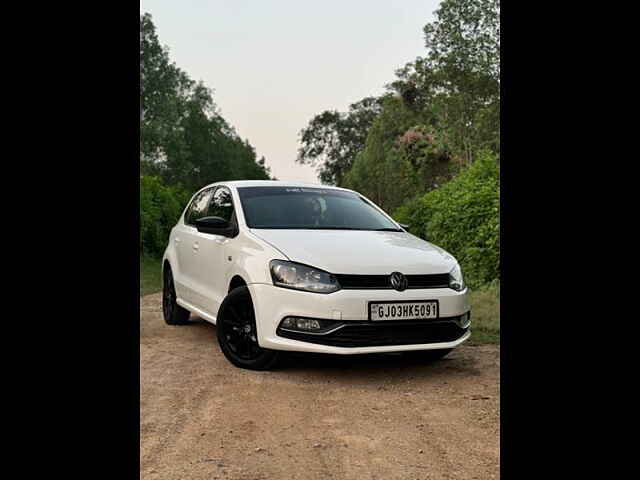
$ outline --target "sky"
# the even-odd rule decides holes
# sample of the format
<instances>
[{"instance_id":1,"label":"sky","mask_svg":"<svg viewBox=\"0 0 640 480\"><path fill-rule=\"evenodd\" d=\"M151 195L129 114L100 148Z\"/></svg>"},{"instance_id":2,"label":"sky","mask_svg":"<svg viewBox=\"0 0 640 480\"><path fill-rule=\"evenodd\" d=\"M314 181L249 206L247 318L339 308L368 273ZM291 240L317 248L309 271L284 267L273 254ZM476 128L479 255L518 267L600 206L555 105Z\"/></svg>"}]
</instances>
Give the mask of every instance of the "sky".
<instances>
[{"instance_id":1,"label":"sky","mask_svg":"<svg viewBox=\"0 0 640 480\"><path fill-rule=\"evenodd\" d=\"M213 98L223 116L243 139L248 139L255 149L258 158L264 155L273 175L281 180L319 183L315 167L295 163L299 144L299 133L315 115L327 110L347 111L349 105L365 97L383 93L385 84L393 81L395 70L426 53L422 27L433 19L433 12L438 8L439 0L324 0L320 1L300 0L140 0L140 13L151 13L160 42L169 49L170 58L194 80L200 80L213 91Z\"/></svg>"}]
</instances>

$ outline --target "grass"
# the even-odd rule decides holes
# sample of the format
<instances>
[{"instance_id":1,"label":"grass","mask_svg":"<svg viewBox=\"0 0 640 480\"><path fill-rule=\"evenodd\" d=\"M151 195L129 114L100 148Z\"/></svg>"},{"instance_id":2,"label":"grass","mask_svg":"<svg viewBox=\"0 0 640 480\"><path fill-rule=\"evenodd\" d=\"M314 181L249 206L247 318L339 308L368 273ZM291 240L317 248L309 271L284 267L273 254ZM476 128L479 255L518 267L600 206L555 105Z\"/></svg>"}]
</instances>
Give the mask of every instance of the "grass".
<instances>
[{"instance_id":1,"label":"grass","mask_svg":"<svg viewBox=\"0 0 640 480\"><path fill-rule=\"evenodd\" d=\"M500 286L499 282L493 282L487 286L471 292L470 296L471 308L471 327L472 333L469 341L473 344L500 344Z\"/></svg>"},{"instance_id":2,"label":"grass","mask_svg":"<svg viewBox=\"0 0 640 480\"><path fill-rule=\"evenodd\" d=\"M472 316L472 334L469 342L473 344L500 344L500 286L498 281L487 286L471 292L470 297ZM150 257L140 256L140 296L158 292L162 290L161 273L161 260Z\"/></svg>"},{"instance_id":3,"label":"grass","mask_svg":"<svg viewBox=\"0 0 640 480\"><path fill-rule=\"evenodd\" d=\"M144 256L140 256L140 296L158 292L162 290L161 271L161 259Z\"/></svg>"}]
</instances>

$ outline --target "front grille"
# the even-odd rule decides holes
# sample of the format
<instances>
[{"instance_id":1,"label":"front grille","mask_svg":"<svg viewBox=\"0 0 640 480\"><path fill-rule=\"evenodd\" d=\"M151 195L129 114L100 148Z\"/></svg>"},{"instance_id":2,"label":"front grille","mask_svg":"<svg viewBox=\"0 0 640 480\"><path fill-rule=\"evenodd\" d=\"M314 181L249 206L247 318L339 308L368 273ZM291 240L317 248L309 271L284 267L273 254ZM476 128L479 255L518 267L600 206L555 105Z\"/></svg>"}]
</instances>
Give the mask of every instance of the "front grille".
<instances>
[{"instance_id":1,"label":"front grille","mask_svg":"<svg viewBox=\"0 0 640 480\"><path fill-rule=\"evenodd\" d=\"M456 317L450 319L429 321L352 322L346 323L343 327L331 333L324 335L316 335L300 332L278 330L278 335L287 338L317 344L340 347L366 347L400 345L424 344L446 342L450 342L458 339L464 335L468 329L461 328L453 321Z\"/></svg>"},{"instance_id":2,"label":"front grille","mask_svg":"<svg viewBox=\"0 0 640 480\"><path fill-rule=\"evenodd\" d=\"M362 275L336 274L334 275L343 289L392 289L390 281L390 275ZM408 289L448 288L449 282L449 273L442 274L414 275L406 275L408 282Z\"/></svg>"}]
</instances>

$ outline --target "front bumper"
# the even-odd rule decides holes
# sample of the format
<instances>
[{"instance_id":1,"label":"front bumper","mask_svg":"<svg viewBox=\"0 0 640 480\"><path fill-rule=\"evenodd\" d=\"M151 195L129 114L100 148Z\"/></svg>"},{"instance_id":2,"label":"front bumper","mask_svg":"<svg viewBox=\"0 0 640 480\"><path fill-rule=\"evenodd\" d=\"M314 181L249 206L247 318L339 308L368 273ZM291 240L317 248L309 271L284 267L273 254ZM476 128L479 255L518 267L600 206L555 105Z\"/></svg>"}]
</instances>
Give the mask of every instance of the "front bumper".
<instances>
[{"instance_id":1,"label":"front bumper","mask_svg":"<svg viewBox=\"0 0 640 480\"><path fill-rule=\"evenodd\" d=\"M461 329L449 320L470 311L467 290L459 292L446 288L398 291L392 290L343 290L330 294L319 294L282 288L267 284L249 284L249 289L253 298L259 344L264 348L279 350L340 354L355 354L453 348L470 338L470 329ZM380 301L439 300L440 322L374 322L368 321L368 301ZM340 335L327 336L323 341L309 341L308 334L288 335L289 339L277 334L279 322L287 316L296 316L341 321L346 325Z\"/></svg>"}]
</instances>

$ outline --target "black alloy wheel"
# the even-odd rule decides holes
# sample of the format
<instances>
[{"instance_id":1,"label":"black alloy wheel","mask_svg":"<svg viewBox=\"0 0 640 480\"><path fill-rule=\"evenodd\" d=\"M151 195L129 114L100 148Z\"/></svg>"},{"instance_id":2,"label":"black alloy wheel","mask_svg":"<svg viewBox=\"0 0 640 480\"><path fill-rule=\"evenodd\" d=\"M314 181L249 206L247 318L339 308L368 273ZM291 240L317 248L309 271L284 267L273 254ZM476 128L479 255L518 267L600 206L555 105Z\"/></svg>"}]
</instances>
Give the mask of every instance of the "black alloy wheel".
<instances>
[{"instance_id":1,"label":"black alloy wheel","mask_svg":"<svg viewBox=\"0 0 640 480\"><path fill-rule=\"evenodd\" d=\"M259 347L254 309L250 293L247 287L243 286L232 290L220 306L217 322L217 335L220 346L224 354L229 361L238 367L256 370L264 370L274 367L279 353Z\"/></svg>"},{"instance_id":2,"label":"black alloy wheel","mask_svg":"<svg viewBox=\"0 0 640 480\"><path fill-rule=\"evenodd\" d=\"M190 315L190 312L176 303L176 296L175 287L171 270L169 266L166 266L164 270L163 281L163 296L162 303L164 320L169 325L183 325L187 323Z\"/></svg>"}]
</instances>

